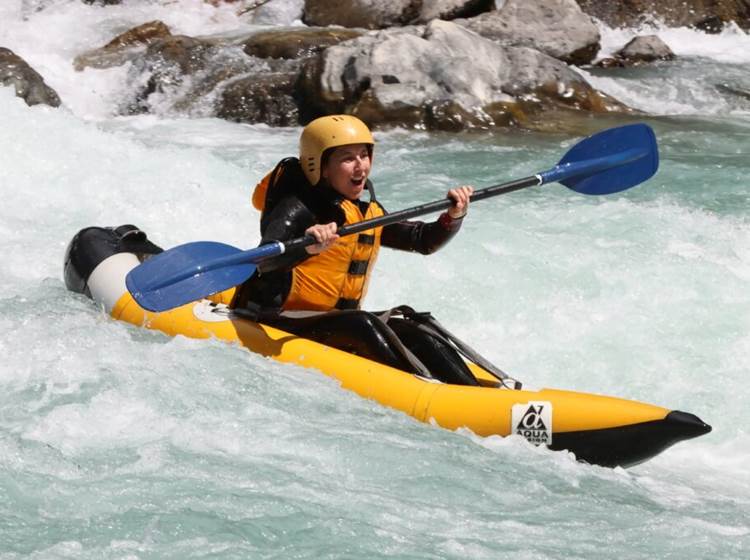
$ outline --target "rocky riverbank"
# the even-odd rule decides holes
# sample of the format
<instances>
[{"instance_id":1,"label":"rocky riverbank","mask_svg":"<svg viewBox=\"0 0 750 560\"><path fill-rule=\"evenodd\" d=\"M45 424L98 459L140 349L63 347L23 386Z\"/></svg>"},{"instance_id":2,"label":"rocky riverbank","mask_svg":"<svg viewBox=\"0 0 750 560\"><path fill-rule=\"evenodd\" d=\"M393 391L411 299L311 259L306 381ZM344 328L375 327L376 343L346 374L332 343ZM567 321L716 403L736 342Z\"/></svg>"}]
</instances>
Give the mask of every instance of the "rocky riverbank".
<instances>
[{"instance_id":1,"label":"rocky riverbank","mask_svg":"<svg viewBox=\"0 0 750 560\"><path fill-rule=\"evenodd\" d=\"M607 59L599 60L600 38L595 16L611 25L629 25L639 21L660 19L681 25L719 26L731 21L746 28L750 19L750 1L730 0L710 3L693 0L689 11L676 9L686 2L666 1L655 7L636 0L617 3L616 9L606 2L576 0L442 0L431 2L408 0L353 0L342 6L323 0L299 0L297 19L306 25L258 27L256 31L236 36L190 36L175 34L161 21L150 21L122 33L103 46L94 45L71 61L77 70L128 65L128 86L118 110L121 115L152 112L154 99L167 100L175 112L192 115L198 107L214 116L238 122L291 126L305 123L318 116L338 112L354 114L376 127L402 126L419 129L452 131L509 127L557 131L580 117L601 114L628 115L635 112L625 104L595 89L575 68L595 64L608 67L661 63L675 56L656 36L638 38ZM13 87L29 103L62 104L58 94L16 53L0 48L0 84ZM244 18L261 23L275 1L238 1L231 4ZM103 10L118 0L89 1Z\"/></svg>"}]
</instances>

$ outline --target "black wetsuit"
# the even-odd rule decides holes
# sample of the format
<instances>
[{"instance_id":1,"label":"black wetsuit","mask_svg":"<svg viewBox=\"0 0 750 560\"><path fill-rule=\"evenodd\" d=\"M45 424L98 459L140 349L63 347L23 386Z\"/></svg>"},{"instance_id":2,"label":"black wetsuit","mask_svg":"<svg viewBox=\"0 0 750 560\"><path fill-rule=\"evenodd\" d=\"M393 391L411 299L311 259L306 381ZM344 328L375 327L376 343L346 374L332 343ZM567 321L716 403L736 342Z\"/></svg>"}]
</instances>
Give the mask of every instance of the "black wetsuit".
<instances>
[{"instance_id":1,"label":"black wetsuit","mask_svg":"<svg viewBox=\"0 0 750 560\"><path fill-rule=\"evenodd\" d=\"M432 376L446 382L476 385L476 380L454 349L439 337L430 334L409 318L393 317L384 321L376 314L355 309L341 309L325 313L282 313L281 308L291 288L292 269L312 255L302 248L262 262L255 275L238 288L232 307L253 314L262 322L292 333L404 370L425 375L424 370L414 366L413 356L425 366ZM344 213L338 204L343 198L330 187L319 186L314 189L304 187L288 190L278 200L272 200L271 210L263 213L261 219L261 244L288 240L304 236L305 230L314 224L336 222L339 227L344 224ZM381 246L429 255L444 246L460 229L461 219L453 219L445 213L436 222L406 221L382 227ZM371 202L359 201L363 215ZM368 190L373 193L372 184L368 181Z\"/></svg>"}]
</instances>

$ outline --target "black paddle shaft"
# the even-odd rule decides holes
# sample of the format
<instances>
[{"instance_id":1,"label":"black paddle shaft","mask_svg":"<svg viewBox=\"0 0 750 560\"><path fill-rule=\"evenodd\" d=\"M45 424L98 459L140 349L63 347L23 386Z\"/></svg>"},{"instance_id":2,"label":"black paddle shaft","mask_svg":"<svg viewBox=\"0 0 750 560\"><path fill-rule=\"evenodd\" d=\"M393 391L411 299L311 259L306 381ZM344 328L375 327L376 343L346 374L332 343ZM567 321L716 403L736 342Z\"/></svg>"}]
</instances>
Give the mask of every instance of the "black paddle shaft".
<instances>
[{"instance_id":1,"label":"black paddle shaft","mask_svg":"<svg viewBox=\"0 0 750 560\"><path fill-rule=\"evenodd\" d=\"M360 222L340 228L337 232L339 236L351 235L377 227L381 227L407 220L411 218L445 210L454 205L454 201L449 198L439 200L424 204ZM477 201L542 184L542 178L538 175L526 178L484 188L474 192L470 198L471 202ZM308 246L318 242L311 236L305 236L284 243L285 252Z\"/></svg>"}]
</instances>

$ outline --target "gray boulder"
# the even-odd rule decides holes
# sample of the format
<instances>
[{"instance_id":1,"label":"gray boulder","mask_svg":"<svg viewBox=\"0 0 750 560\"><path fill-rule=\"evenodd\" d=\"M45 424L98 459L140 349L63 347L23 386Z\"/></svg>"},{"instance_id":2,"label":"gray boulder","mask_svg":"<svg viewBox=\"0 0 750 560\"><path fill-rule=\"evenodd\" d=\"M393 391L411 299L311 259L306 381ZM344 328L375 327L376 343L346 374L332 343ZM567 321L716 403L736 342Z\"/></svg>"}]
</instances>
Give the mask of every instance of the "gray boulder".
<instances>
[{"instance_id":1,"label":"gray boulder","mask_svg":"<svg viewBox=\"0 0 750 560\"><path fill-rule=\"evenodd\" d=\"M649 35L636 37L630 41L612 57L603 59L598 62L597 66L606 68L635 66L660 60L671 60L675 58L673 51L656 35Z\"/></svg>"},{"instance_id":2,"label":"gray boulder","mask_svg":"<svg viewBox=\"0 0 750 560\"><path fill-rule=\"evenodd\" d=\"M303 20L308 26L322 26L337 25L348 27L374 29L405 25L416 19L419 14L419 3L412 0L350 0L346 2L332 2L328 0L305 0Z\"/></svg>"},{"instance_id":3,"label":"gray boulder","mask_svg":"<svg viewBox=\"0 0 750 560\"><path fill-rule=\"evenodd\" d=\"M514 125L537 127L537 117L547 111L629 111L622 104L596 91L577 73L561 62L532 48L503 46L451 22L434 20L424 28L390 30L364 36L327 49L306 64L304 79L300 82L301 96L320 114L343 112L355 114L371 124L389 124L448 130Z\"/></svg>"},{"instance_id":4,"label":"gray boulder","mask_svg":"<svg viewBox=\"0 0 750 560\"><path fill-rule=\"evenodd\" d=\"M0 47L0 86L13 86L17 96L22 98L29 105L44 104L54 107L59 107L61 103L60 99L56 91L47 85L41 75L37 72L25 61L9 49Z\"/></svg>"},{"instance_id":5,"label":"gray boulder","mask_svg":"<svg viewBox=\"0 0 750 560\"><path fill-rule=\"evenodd\" d=\"M346 2L332 2L328 0L305 0L303 21L309 25L318 26L340 25L346 27L376 29L422 23L438 18L447 20L462 17L472 17L495 8L495 0L350 0Z\"/></svg>"},{"instance_id":6,"label":"gray boulder","mask_svg":"<svg viewBox=\"0 0 750 560\"><path fill-rule=\"evenodd\" d=\"M673 52L657 35L649 35L636 37L629 42L618 52L618 56L623 59L636 63L647 62L652 62L658 60L670 60L676 58Z\"/></svg>"},{"instance_id":7,"label":"gray boulder","mask_svg":"<svg viewBox=\"0 0 750 560\"><path fill-rule=\"evenodd\" d=\"M575 65L588 64L594 59L599 49L600 34L591 17L583 13L575 0L507 0L501 9L483 14L477 17L456 22L485 37L510 45L533 47L553 57Z\"/></svg>"}]
</instances>

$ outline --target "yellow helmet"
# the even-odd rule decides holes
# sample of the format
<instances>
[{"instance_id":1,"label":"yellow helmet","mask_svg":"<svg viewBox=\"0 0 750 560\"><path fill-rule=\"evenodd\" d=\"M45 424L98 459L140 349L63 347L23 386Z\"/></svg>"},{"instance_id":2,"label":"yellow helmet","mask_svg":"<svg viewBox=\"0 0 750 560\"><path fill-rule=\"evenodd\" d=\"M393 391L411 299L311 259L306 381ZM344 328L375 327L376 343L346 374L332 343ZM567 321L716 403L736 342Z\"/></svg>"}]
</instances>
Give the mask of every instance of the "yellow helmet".
<instances>
[{"instance_id":1,"label":"yellow helmet","mask_svg":"<svg viewBox=\"0 0 750 560\"><path fill-rule=\"evenodd\" d=\"M369 144L371 153L374 140L368 127L358 118L348 115L331 115L318 118L309 123L304 129L300 138L300 161L305 176L312 185L316 185L320 179L323 153L328 149L352 144Z\"/></svg>"}]
</instances>

